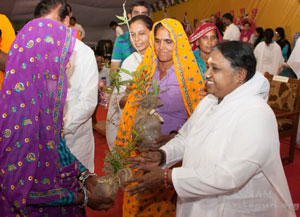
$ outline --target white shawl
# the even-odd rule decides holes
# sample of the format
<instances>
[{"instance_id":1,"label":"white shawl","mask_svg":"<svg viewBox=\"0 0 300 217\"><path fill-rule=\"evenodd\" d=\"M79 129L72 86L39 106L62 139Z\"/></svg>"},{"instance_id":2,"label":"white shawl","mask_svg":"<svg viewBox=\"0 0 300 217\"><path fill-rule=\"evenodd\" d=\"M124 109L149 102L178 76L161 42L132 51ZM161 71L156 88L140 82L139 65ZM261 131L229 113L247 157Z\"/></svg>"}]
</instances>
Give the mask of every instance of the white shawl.
<instances>
[{"instance_id":1,"label":"white shawl","mask_svg":"<svg viewBox=\"0 0 300 217\"><path fill-rule=\"evenodd\" d=\"M289 58L287 64L288 62L288 64L293 70L296 74L299 80L300 76L300 40L298 40L297 39L296 44Z\"/></svg>"},{"instance_id":2,"label":"white shawl","mask_svg":"<svg viewBox=\"0 0 300 217\"><path fill-rule=\"evenodd\" d=\"M277 125L274 113L266 103L269 87L269 83L261 73L256 73L253 78L226 96L219 105L216 97L209 95L202 100L191 117L181 129L176 137L163 147L167 154L167 167L183 159L182 167L173 169L172 174L173 185L178 195L177 216L202 217L234 217L249 216L253 217L268 216L288 217L295 216L294 209L288 209L292 204L290 194L279 155L279 142Z\"/></svg>"},{"instance_id":3,"label":"white shawl","mask_svg":"<svg viewBox=\"0 0 300 217\"><path fill-rule=\"evenodd\" d=\"M267 47L266 42L260 42L256 47L254 51L255 56L257 60L257 65L256 70L263 73L268 72L271 74L276 75L278 74L280 66L284 63L284 60L280 46L275 42L270 43Z\"/></svg>"}]
</instances>

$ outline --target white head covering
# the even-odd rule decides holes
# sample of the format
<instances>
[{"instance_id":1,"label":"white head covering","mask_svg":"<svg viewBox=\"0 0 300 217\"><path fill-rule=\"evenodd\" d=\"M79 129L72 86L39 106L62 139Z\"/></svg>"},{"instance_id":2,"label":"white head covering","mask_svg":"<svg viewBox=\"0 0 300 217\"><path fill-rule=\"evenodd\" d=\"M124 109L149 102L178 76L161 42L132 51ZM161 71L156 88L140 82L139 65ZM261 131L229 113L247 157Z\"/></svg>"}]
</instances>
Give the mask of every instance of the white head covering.
<instances>
[{"instance_id":1,"label":"white head covering","mask_svg":"<svg viewBox=\"0 0 300 217\"><path fill-rule=\"evenodd\" d=\"M289 58L287 64L288 62L288 64L293 70L296 74L299 80L300 76L300 42L299 38L296 42L296 44Z\"/></svg>"},{"instance_id":2,"label":"white head covering","mask_svg":"<svg viewBox=\"0 0 300 217\"><path fill-rule=\"evenodd\" d=\"M235 198L250 198L256 192L264 191L271 192L271 199L263 196L252 203L256 206L253 210L258 216L295 217L290 193L280 158L278 130L275 115L266 102L269 90L269 82L261 73L257 72L252 78L224 97L222 101L218 104L218 98L210 94L201 101L187 123L181 128L177 137L162 147L167 153L167 166L169 167L176 162L176 159L183 159L182 167L174 168L172 172L173 184L179 196L177 211L178 216L223 216L237 217L241 216L238 209L231 209L230 205L243 207L243 201ZM268 211L259 210L260 202L273 205ZM205 209L208 204L215 204L213 209ZM252 213L251 208L246 206L244 212ZM263 184L259 181L261 176L265 177ZM185 147L180 151L181 144L180 140ZM187 212L195 214L193 215L186 215ZM239 131L240 124L244 124ZM222 213L226 207L226 214Z\"/></svg>"}]
</instances>

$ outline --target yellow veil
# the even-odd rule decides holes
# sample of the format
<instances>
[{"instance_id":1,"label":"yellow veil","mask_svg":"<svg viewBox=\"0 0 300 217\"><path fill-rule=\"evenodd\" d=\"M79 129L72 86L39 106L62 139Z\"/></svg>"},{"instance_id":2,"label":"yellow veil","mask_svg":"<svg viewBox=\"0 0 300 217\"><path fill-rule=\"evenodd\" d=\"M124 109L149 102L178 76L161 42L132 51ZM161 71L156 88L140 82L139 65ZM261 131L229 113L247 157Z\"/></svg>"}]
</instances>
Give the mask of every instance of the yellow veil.
<instances>
[{"instance_id":1,"label":"yellow veil","mask_svg":"<svg viewBox=\"0 0 300 217\"><path fill-rule=\"evenodd\" d=\"M199 102L199 88L204 88L204 81L202 77L187 37L181 23L176 20L167 18L155 23L150 34L150 44L144 55L143 61L139 66L137 70L146 65L144 72L140 77L143 77L146 73L150 73L149 79L151 79L155 71L156 67L155 61L157 57L154 50L154 29L157 24L160 23L169 31L171 37L174 42L173 58L175 71L180 87L181 92L185 106L189 115L190 116ZM127 97L128 99L123 111L122 118L120 122L119 129L115 143L118 145L127 145L131 135L131 130L138 105L134 103L141 97L141 92L135 91ZM147 90L150 84L148 81L148 85L143 89Z\"/></svg>"}]
</instances>

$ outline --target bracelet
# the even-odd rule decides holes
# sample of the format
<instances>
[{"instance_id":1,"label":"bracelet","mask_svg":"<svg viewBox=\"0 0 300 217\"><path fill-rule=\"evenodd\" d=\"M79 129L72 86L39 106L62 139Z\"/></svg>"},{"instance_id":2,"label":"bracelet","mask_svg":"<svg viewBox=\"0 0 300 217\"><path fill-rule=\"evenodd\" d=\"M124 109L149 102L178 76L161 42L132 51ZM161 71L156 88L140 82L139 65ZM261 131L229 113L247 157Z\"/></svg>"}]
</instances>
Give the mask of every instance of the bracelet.
<instances>
[{"instance_id":1,"label":"bracelet","mask_svg":"<svg viewBox=\"0 0 300 217\"><path fill-rule=\"evenodd\" d=\"M157 165L160 166L161 166L165 164L166 157L164 151L160 149L158 149L157 152L159 152L161 155L161 160L159 164Z\"/></svg>"},{"instance_id":2,"label":"bracelet","mask_svg":"<svg viewBox=\"0 0 300 217\"><path fill-rule=\"evenodd\" d=\"M86 173L88 174L83 174L79 177L79 181L81 182L83 186L85 185L85 181L91 176L97 176L97 174L93 173Z\"/></svg>"},{"instance_id":3,"label":"bracelet","mask_svg":"<svg viewBox=\"0 0 300 217\"><path fill-rule=\"evenodd\" d=\"M79 205L80 208L82 208L86 206L87 206L88 202L88 199L87 190L85 186L82 186L82 190L84 194L84 201L82 205Z\"/></svg>"},{"instance_id":4,"label":"bracelet","mask_svg":"<svg viewBox=\"0 0 300 217\"><path fill-rule=\"evenodd\" d=\"M166 168L164 171L164 184L167 189L168 189L172 186L168 185L168 174L169 168Z\"/></svg>"}]
</instances>

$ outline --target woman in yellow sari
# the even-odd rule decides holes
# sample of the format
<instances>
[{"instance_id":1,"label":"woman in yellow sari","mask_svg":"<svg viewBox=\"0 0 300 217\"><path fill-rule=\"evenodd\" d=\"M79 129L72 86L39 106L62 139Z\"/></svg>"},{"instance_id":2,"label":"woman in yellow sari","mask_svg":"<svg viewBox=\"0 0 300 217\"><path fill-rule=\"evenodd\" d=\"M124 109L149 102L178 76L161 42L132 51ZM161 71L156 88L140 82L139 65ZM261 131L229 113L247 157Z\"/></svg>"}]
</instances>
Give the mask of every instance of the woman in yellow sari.
<instances>
[{"instance_id":1,"label":"woman in yellow sari","mask_svg":"<svg viewBox=\"0 0 300 217\"><path fill-rule=\"evenodd\" d=\"M154 24L150 37L150 45L144 55L143 63L137 68L139 69L144 65L146 67L142 76L150 72L150 76L146 79L156 79L160 86L160 97L163 105L155 110L163 117L162 132L166 139L174 138L174 132L180 128L191 114L199 102L201 97L199 89L204 87L204 82L191 48L188 39L180 22L173 19L164 19ZM125 193L123 203L123 216L175 216L175 212L176 196L174 190L162 187L153 191L147 191L137 197L136 195L130 196ZM115 144L120 145L127 145L131 139L131 131L134 119L138 106L135 102L141 97L142 93L136 90L128 96L128 100L124 108ZM152 88L150 81L147 86L142 88L149 93ZM132 155L136 156L137 152Z\"/></svg>"}]
</instances>

